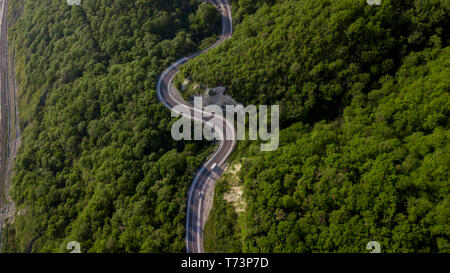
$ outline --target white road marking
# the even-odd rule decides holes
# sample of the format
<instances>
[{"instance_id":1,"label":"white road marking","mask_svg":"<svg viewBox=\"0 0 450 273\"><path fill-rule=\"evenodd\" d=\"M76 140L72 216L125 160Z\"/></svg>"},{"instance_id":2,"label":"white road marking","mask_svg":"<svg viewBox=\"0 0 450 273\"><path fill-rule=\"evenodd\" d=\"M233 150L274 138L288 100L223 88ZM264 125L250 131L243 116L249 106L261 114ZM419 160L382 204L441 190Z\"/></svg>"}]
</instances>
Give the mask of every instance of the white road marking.
<instances>
[{"instance_id":1,"label":"white road marking","mask_svg":"<svg viewBox=\"0 0 450 273\"><path fill-rule=\"evenodd\" d=\"M222 19L222 37L211 46L199 52L183 58L173 63L163 72L158 80L157 87L157 98L164 104L166 108L173 110L169 103L165 101L161 93L162 84L167 75L175 69L177 69L180 64L185 62L216 47L225 41L225 39L230 38L233 30L231 19L231 12L227 0L219 0L221 9L225 14ZM186 248L188 253L190 252L189 245L189 231L190 213L193 193L198 183L198 181L208 165L213 161L222 150L225 142L226 141L222 129L219 133L222 140L219 145L219 147L214 154L200 169L195 176L193 181L189 189L187 209L186 234ZM213 169L218 165L219 166L223 164L233 150L236 144L236 133L234 129L234 125L232 124L225 118L218 116L221 123L225 122L227 129L233 131L232 138L233 142L231 148L227 152L225 156L218 164L214 162ZM201 213L202 203L199 197L199 202L197 210L198 217L197 218L197 224L198 228L196 232L197 234L197 251L202 253L201 243L200 239L202 235L200 231L201 223ZM173 84L173 80L177 72L172 75L167 84L168 95L172 100L180 105L184 105L191 111L199 113L201 110L193 108L176 99L171 92L171 88ZM230 34L226 34L226 28L227 18L230 22ZM214 173L205 180L205 186L213 178L215 177ZM204 123L203 118L199 119L195 117L185 116ZM203 190L198 187L199 194L203 194ZM193 226L191 230L195 230Z\"/></svg>"}]
</instances>

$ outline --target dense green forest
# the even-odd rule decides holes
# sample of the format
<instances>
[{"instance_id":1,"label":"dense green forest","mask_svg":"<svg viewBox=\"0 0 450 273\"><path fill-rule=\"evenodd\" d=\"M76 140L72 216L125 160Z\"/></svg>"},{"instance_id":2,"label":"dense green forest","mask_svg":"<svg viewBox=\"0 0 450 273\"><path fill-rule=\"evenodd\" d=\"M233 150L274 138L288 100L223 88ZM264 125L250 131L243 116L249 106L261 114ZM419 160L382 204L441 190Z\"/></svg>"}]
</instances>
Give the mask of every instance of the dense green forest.
<instances>
[{"instance_id":1,"label":"dense green forest","mask_svg":"<svg viewBox=\"0 0 450 273\"><path fill-rule=\"evenodd\" d=\"M219 48L187 64L182 68L183 76L208 86L225 86L233 97L244 104L281 104L283 130L280 134L280 147L275 153L260 152L258 143L242 142L234 156L234 163L243 165L238 175L244 190L243 197L247 209L237 215L232 206L223 199L230 187L226 176L217 184L214 206L207 224L205 248L210 251L245 252L368 252L365 247L369 241L379 241L383 252L450 252L450 131L449 125L450 93L449 0L420 1L383 0L381 6L368 6L365 1L347 0L313 0L257 1L256 7L244 0L233 1L235 13L240 15L234 37Z\"/></svg>"},{"instance_id":2,"label":"dense green forest","mask_svg":"<svg viewBox=\"0 0 450 273\"><path fill-rule=\"evenodd\" d=\"M170 136L172 120L169 112L157 99L155 90L157 77L174 60L191 52L196 51L220 32L220 15L211 5L194 0L117 0L82 0L82 6L68 6L65 0L11 0L8 14L10 50L15 54L16 71L20 100L19 104L21 125L23 132L21 148L15 165L12 192L17 208L15 220L3 233L4 251L64 252L67 242L72 240L81 242L81 252L184 252L186 194L193 174L210 150L204 143L174 142Z\"/></svg>"},{"instance_id":3,"label":"dense green forest","mask_svg":"<svg viewBox=\"0 0 450 273\"><path fill-rule=\"evenodd\" d=\"M450 2L446 0L382 0L382 6L370 6L363 0L236 0L232 2L235 36L221 46L185 65L180 76L208 86L226 86L229 94L243 104L279 104L282 112L280 148L274 152L260 152L258 142L240 142L232 162L242 166L236 176L244 191L245 211L238 213L223 197L230 189L230 175L225 175L217 184L214 205L205 233L207 251L246 252L365 252L368 241L379 241L383 252L450 252L450 133L449 126L450 92ZM65 252L66 243L73 240L81 243L82 252L184 252L186 194L194 172L213 147L201 142L174 142L170 136L172 121L169 111L156 99L155 85L159 74L174 60L206 46L215 40L220 30L220 17L213 7L195 0L83 0L81 7L67 5L65 0L11 0L8 13L10 50L15 56L22 138L22 144L14 169L12 195L17 205L16 218L3 233L3 251Z\"/></svg>"},{"instance_id":4,"label":"dense green forest","mask_svg":"<svg viewBox=\"0 0 450 273\"><path fill-rule=\"evenodd\" d=\"M413 51L420 51L438 39L443 39L442 43L447 43L450 5L448 1L384 1L381 7L368 6L365 1L353 0L329 1L300 1L278 1L282 4L271 5L265 4L254 14L248 16L237 28L233 39L212 53L201 57L185 66L182 76L198 81L208 86L226 85L230 95L243 104L281 104L284 124L299 121L315 122L324 119L331 120L341 114L344 106L348 105L355 96L380 87L379 80L385 75L392 75L401 64L403 58Z\"/></svg>"}]
</instances>

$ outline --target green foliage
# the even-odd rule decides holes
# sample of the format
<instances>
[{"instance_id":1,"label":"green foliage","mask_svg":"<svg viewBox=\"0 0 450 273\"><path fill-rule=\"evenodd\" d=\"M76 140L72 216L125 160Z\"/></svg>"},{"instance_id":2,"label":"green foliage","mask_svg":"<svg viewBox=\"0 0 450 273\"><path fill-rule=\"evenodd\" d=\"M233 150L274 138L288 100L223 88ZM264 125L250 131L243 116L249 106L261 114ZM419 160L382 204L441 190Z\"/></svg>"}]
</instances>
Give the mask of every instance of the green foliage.
<instances>
[{"instance_id":1,"label":"green foliage","mask_svg":"<svg viewBox=\"0 0 450 273\"><path fill-rule=\"evenodd\" d=\"M218 180L215 187L215 194L218 198L214 198L213 205L204 230L204 248L207 253L240 253L242 248L239 236L239 225L237 225L238 217L233 206L224 200L223 195L230 189L230 185L227 182L227 177Z\"/></svg>"},{"instance_id":2,"label":"green foliage","mask_svg":"<svg viewBox=\"0 0 450 273\"><path fill-rule=\"evenodd\" d=\"M330 123L320 122L312 126L297 123L282 131L280 149L272 153L261 153L257 144L252 144L249 148L241 147L242 166L241 179L246 182L244 195L249 208L243 215L241 238L244 243L242 250L246 252L364 252L368 241L379 241L383 252L450 252L450 221L450 132L449 128L450 90L450 47L409 54L395 77L384 77L380 88L354 98L350 106L346 107L342 118ZM231 234L230 239L237 235Z\"/></svg>"},{"instance_id":3,"label":"green foliage","mask_svg":"<svg viewBox=\"0 0 450 273\"><path fill-rule=\"evenodd\" d=\"M189 17L189 21L191 30L195 35L197 37L207 37L212 35L216 33L217 29L221 29L222 18L220 14L215 7L203 1L200 5L195 15L190 13Z\"/></svg>"},{"instance_id":4,"label":"green foliage","mask_svg":"<svg viewBox=\"0 0 450 273\"><path fill-rule=\"evenodd\" d=\"M13 224L6 229L5 251L23 251L29 248L37 252L65 252L67 241L79 241L83 252L180 252L184 250L186 194L194 172L207 152L204 143L189 144L173 141L170 135L172 120L168 111L157 99L155 89L157 77L175 59L197 50L205 36L218 33L220 28L202 23L194 28L188 18L194 16L205 19L212 15L209 5L202 4L198 11L198 1L166 0L162 1L146 0L133 1L85 0L82 7L68 5L63 1L34 0L11 2L9 13L12 24L9 35L10 48L14 50L20 101L19 109L23 132L21 149L16 161L12 192L18 213Z\"/></svg>"},{"instance_id":5,"label":"green foliage","mask_svg":"<svg viewBox=\"0 0 450 273\"><path fill-rule=\"evenodd\" d=\"M229 185L218 181L214 206L205 234L207 250L235 252L364 252L368 241L380 241L383 252L450 252L450 176L449 112L450 70L449 24L450 2L443 0L415 1L383 0L380 7L370 7L364 1L298 0L237 0L232 2L237 25L234 39L182 67L183 76L208 86L227 86L230 94L243 104L281 104L283 126L280 147L275 153L261 153L259 143L242 143L234 156L243 165L239 175L245 186L246 211L237 217L232 207L222 199ZM26 1L11 2L10 21L14 21L9 38L15 52L23 134L21 150L16 162L12 194L18 206L18 217L5 231L6 251L23 251L33 242L33 251L64 251L67 241L80 241L83 252L176 252L184 250L186 192L194 171L207 151L201 143L174 142L169 136L172 122L167 110L157 101L154 86L161 71L177 58L204 46L206 37L218 32L217 17L210 6L193 1L173 0L141 0L137 1L85 0L82 7L69 7L65 3L45 0Z\"/></svg>"},{"instance_id":6,"label":"green foliage","mask_svg":"<svg viewBox=\"0 0 450 273\"><path fill-rule=\"evenodd\" d=\"M244 195L248 207L237 220L226 215L225 204L215 203L221 213L212 213L210 226L223 227L213 239L232 243L239 236L243 252L367 252L366 246L369 241L379 241L383 252L450 252L450 132L449 127L450 83L449 10L449 1L382 1L382 7L370 7L363 1L286 1L273 5L264 5L255 13L247 12L232 39L216 50L186 65L183 69L184 75L200 83L210 86L225 85L233 96L243 103L281 104L285 121L279 149L274 152L260 152L260 143L243 142L233 157L243 166L239 174L245 186ZM223 192L217 191L215 200L223 200ZM222 247L221 251L237 251Z\"/></svg>"},{"instance_id":7,"label":"green foliage","mask_svg":"<svg viewBox=\"0 0 450 273\"><path fill-rule=\"evenodd\" d=\"M261 6L265 4L272 5L277 2L281 2L284 0L232 0L233 17L233 21L236 23L240 23L245 17L256 12Z\"/></svg>"},{"instance_id":8,"label":"green foliage","mask_svg":"<svg viewBox=\"0 0 450 273\"><path fill-rule=\"evenodd\" d=\"M288 124L300 120L311 123L325 119L332 120L339 116L354 97L380 87L380 79L386 75L394 75L403 58L413 51L419 51L433 42L447 43L450 8L448 1L437 0L429 1L414 1L386 0L381 7L371 7L364 1L344 0L340 1L322 0L286 0L274 5L269 5L271 1L259 1L254 5L249 1L240 0L238 6L238 10L263 5L252 15L247 16L237 27L233 38L215 50L196 59L182 68L183 76L207 86L226 86L230 95L243 104L280 104L283 124Z\"/></svg>"}]
</instances>

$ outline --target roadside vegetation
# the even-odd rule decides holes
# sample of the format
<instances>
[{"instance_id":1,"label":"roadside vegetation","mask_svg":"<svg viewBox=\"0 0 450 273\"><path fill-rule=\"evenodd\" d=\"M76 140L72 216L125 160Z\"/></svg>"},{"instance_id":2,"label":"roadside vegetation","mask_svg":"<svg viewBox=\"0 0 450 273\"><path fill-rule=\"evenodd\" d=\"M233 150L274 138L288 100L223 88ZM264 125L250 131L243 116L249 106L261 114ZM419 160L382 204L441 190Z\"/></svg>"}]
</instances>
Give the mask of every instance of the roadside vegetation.
<instances>
[{"instance_id":1,"label":"roadside vegetation","mask_svg":"<svg viewBox=\"0 0 450 273\"><path fill-rule=\"evenodd\" d=\"M240 192L237 194L233 192L233 188L238 188L240 191L242 187L242 181L239 180L238 174L238 170L231 171L229 167L222 176L216 183L215 188L215 197L213 201L213 205L204 229L204 248L206 253L238 253L242 252L242 246L241 237L239 236L240 230L239 231L240 225L238 222L239 218L239 213L245 211L245 203Z\"/></svg>"},{"instance_id":2,"label":"roadside vegetation","mask_svg":"<svg viewBox=\"0 0 450 273\"><path fill-rule=\"evenodd\" d=\"M170 132L172 121L169 111L157 100L155 89L158 76L171 62L204 46L206 38L220 33L220 21L210 19L220 17L216 9L210 5L199 1L172 0L156 1L150 0L136 1L84 0L81 7L67 5L65 1L32 0L10 1L9 18L9 46L15 49L16 74L19 87L19 109L23 136L21 148L16 161L11 194L17 205L17 214L13 223L9 224L3 234L4 252L65 252L68 241L80 241L82 252L183 252L185 247L186 194L194 173L211 148L200 142L190 143L173 141Z\"/></svg>"},{"instance_id":3,"label":"roadside vegetation","mask_svg":"<svg viewBox=\"0 0 450 273\"><path fill-rule=\"evenodd\" d=\"M208 86L226 86L230 95L243 104L281 104L282 126L280 148L274 152L259 152L260 143L242 142L232 158L243 166L238 175L243 182L246 210L237 216L223 198L227 184L219 181L215 199L215 209L206 227L212 227L204 246L220 242L218 250L252 252L367 252L366 246L369 241L379 241L383 252L450 252L450 133L449 126L450 92L449 2L444 0L416 1L383 0L381 7L369 6L363 1L297 0L257 1L257 5L249 5L254 1L239 0L233 2L238 24L233 38L220 47L190 62L182 68L183 77Z\"/></svg>"}]
</instances>

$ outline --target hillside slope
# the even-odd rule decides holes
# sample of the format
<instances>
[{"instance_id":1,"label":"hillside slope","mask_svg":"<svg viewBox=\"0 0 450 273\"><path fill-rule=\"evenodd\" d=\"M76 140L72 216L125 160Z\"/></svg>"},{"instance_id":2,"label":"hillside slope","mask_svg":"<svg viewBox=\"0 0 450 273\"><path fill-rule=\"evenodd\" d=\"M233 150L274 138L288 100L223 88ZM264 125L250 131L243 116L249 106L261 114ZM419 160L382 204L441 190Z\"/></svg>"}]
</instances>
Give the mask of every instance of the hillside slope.
<instances>
[{"instance_id":1,"label":"hillside slope","mask_svg":"<svg viewBox=\"0 0 450 273\"><path fill-rule=\"evenodd\" d=\"M66 1L30 0L11 1L9 14L10 30L9 45L16 50L16 63L23 137L22 145L15 166L12 190L12 195L17 205L17 214L13 223L9 224L3 234L4 252L65 252L68 241L79 241L82 252L182 252L185 248L186 193L194 173L208 152L203 143L175 142L171 137L170 129L173 121L170 114L158 100L154 89L158 75L174 60L198 49L211 41L203 39L220 33L220 16L214 7L197 1L172 0L168 1L136 1L86 0L81 7L67 5Z\"/></svg>"},{"instance_id":2,"label":"hillside slope","mask_svg":"<svg viewBox=\"0 0 450 273\"><path fill-rule=\"evenodd\" d=\"M299 121L315 122L324 119L332 120L342 113L343 108L351 102L352 98L380 87L379 80L386 75L394 75L401 64L403 58L413 51L421 51L439 38L443 44L447 43L450 5L448 1L383 1L383 5L379 7L368 6L365 1L352 0L328 1L291 0L272 5L265 4L255 13L247 16L236 28L235 37L222 47L188 64L183 70L183 76L208 86L227 86L228 93L243 104L280 104L284 123Z\"/></svg>"},{"instance_id":3,"label":"hillside slope","mask_svg":"<svg viewBox=\"0 0 450 273\"><path fill-rule=\"evenodd\" d=\"M262 8L246 13L236 29L235 36L223 46L183 67L183 76L208 86L227 86L228 93L244 104L280 104L283 117L280 148L272 153L259 152L259 143L243 142L234 157L242 167L238 174L246 209L238 214L224 196L230 193L231 182L226 178L219 182L208 228L207 251L254 252L364 252L369 241L380 241L383 252L450 252L450 176L449 110L450 106L450 68L449 25L450 3L446 1L383 1L380 7L370 7L364 1L286 0L282 1L260 1ZM242 7L247 1L238 1Z\"/></svg>"}]
</instances>

